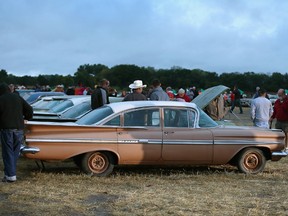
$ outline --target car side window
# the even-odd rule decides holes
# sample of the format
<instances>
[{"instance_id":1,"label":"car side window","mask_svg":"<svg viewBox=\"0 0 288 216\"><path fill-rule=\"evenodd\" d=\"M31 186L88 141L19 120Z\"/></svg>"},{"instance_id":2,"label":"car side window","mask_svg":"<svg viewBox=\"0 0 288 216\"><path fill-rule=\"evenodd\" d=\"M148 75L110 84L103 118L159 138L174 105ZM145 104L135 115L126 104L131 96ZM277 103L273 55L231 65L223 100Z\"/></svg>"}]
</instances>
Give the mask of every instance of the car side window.
<instances>
[{"instance_id":1,"label":"car side window","mask_svg":"<svg viewBox=\"0 0 288 216\"><path fill-rule=\"evenodd\" d=\"M114 118L105 123L104 125L111 126L120 126L120 116L119 115Z\"/></svg>"},{"instance_id":2,"label":"car side window","mask_svg":"<svg viewBox=\"0 0 288 216\"><path fill-rule=\"evenodd\" d=\"M149 127L160 127L160 114L159 109L142 109L140 110L132 111L124 113L124 126L139 126L144 127L142 126Z\"/></svg>"},{"instance_id":3,"label":"car side window","mask_svg":"<svg viewBox=\"0 0 288 216\"><path fill-rule=\"evenodd\" d=\"M164 127L183 127L188 128L188 127L192 128L195 127L195 112L191 110L185 109L172 109L168 108L170 109L164 109Z\"/></svg>"}]
</instances>

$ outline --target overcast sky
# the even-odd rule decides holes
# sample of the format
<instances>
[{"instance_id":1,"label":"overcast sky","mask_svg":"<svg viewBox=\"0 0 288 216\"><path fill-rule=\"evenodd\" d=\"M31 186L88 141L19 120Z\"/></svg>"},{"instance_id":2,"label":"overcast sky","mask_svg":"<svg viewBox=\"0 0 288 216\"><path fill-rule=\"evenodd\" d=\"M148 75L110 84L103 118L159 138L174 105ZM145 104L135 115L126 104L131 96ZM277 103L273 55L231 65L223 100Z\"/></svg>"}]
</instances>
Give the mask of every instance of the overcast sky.
<instances>
[{"instance_id":1,"label":"overcast sky","mask_svg":"<svg viewBox=\"0 0 288 216\"><path fill-rule=\"evenodd\" d=\"M288 72L288 1L284 0L164 0L20 0L7 1L2 0L0 4L0 68L17 76L47 74L54 74L73 75L79 66L85 64L103 64L111 67L121 64L134 64L140 66L150 66L159 69L169 69L174 66L190 69L198 68L204 70L220 73L225 72L244 72L251 71L259 73Z\"/></svg>"}]
</instances>

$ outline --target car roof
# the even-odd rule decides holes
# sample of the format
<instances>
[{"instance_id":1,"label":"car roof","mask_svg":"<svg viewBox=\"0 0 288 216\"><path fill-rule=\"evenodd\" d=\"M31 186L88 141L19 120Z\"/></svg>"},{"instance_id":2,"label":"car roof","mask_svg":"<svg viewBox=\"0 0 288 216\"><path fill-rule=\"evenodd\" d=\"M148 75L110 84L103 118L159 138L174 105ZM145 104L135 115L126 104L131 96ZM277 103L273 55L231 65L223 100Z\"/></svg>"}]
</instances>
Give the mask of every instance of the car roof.
<instances>
[{"instance_id":1,"label":"car roof","mask_svg":"<svg viewBox=\"0 0 288 216\"><path fill-rule=\"evenodd\" d=\"M175 107L184 108L186 107L197 108L196 104L192 103L176 101L151 101L147 100L149 101L129 101L117 102L105 105L111 107L114 113L118 113L123 111L136 108L153 107Z\"/></svg>"}]
</instances>

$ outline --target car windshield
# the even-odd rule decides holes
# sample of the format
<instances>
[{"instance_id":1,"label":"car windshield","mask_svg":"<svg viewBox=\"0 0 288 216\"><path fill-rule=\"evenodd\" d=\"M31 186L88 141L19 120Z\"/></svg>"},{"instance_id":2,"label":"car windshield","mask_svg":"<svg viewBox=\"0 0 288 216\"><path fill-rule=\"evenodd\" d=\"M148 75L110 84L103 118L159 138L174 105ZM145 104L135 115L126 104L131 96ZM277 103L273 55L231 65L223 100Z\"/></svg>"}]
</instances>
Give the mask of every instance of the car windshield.
<instances>
[{"instance_id":1,"label":"car windshield","mask_svg":"<svg viewBox=\"0 0 288 216\"><path fill-rule=\"evenodd\" d=\"M199 127L214 127L218 126L218 123L217 123L206 114L202 109L198 109L200 113L199 123Z\"/></svg>"},{"instance_id":2,"label":"car windshield","mask_svg":"<svg viewBox=\"0 0 288 216\"><path fill-rule=\"evenodd\" d=\"M76 118L86 113L91 110L91 103L89 102L86 102L79 104L63 113L61 116L61 118Z\"/></svg>"},{"instance_id":3,"label":"car windshield","mask_svg":"<svg viewBox=\"0 0 288 216\"><path fill-rule=\"evenodd\" d=\"M62 112L63 111L70 107L72 107L74 105L72 101L70 100L66 100L61 103L50 109L49 112L56 113Z\"/></svg>"},{"instance_id":4,"label":"car windshield","mask_svg":"<svg viewBox=\"0 0 288 216\"><path fill-rule=\"evenodd\" d=\"M91 125L95 124L101 120L107 117L112 114L113 114L113 110L108 106L104 106L99 108L98 108L89 113L77 121L76 120L76 124L81 125Z\"/></svg>"}]
</instances>

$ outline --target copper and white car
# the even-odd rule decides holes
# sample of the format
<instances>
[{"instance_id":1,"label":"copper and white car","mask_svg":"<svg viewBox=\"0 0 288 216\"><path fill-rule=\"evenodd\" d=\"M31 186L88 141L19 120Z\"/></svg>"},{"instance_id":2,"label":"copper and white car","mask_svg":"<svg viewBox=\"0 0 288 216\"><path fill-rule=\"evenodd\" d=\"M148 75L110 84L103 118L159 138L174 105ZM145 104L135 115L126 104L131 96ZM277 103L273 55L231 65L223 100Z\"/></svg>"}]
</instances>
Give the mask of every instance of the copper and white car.
<instances>
[{"instance_id":1,"label":"copper and white car","mask_svg":"<svg viewBox=\"0 0 288 216\"><path fill-rule=\"evenodd\" d=\"M80 168L86 173L97 176L106 176L112 172L115 165L196 165L216 165L231 164L237 166L241 172L255 174L263 171L267 160L278 161L283 157L287 156L284 133L279 130L273 130L250 127L225 126L219 125L193 103L170 101L136 101L132 102L122 102L106 105L89 113L74 123L28 122L26 126L26 146L22 152L27 158L43 161L61 161L73 159Z\"/></svg>"}]
</instances>

